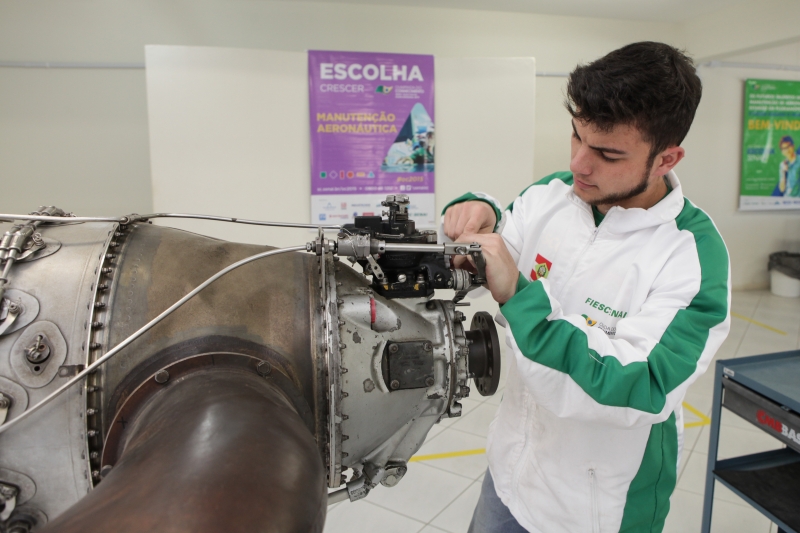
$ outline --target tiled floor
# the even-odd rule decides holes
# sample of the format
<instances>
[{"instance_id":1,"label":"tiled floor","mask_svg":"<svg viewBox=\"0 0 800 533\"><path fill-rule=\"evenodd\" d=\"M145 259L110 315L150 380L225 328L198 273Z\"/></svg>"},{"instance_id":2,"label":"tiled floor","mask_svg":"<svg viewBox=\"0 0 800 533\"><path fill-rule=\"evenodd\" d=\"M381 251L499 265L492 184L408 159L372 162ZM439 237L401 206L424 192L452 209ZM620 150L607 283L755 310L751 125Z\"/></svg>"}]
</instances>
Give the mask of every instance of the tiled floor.
<instances>
[{"instance_id":1,"label":"tiled floor","mask_svg":"<svg viewBox=\"0 0 800 533\"><path fill-rule=\"evenodd\" d=\"M487 465L485 454L476 454L459 457L412 462L404 479L394 488L378 487L365 499L355 503L343 502L329 507L325 533L418 533L466 533L480 490L480 484ZM800 299L788 299L775 296L766 291L734 292L732 306L733 317L731 333L717 354L717 360L800 348ZM677 487L671 499L671 510L664 529L665 533L688 533L700 531L709 431L708 425L687 428ZM488 426L502 397L503 376L500 389L494 397L485 398L475 394L463 402L464 415L457 419L446 420L432 429L418 456L484 448ZM777 528L730 491L717 484L712 525L712 531L730 533L775 533ZM779 442L735 415L723 410L719 457L724 458L782 447ZM689 390L684 401L707 416L711 414L713 374L707 371ZM491 303L483 298L466 311L491 310ZM701 418L685 410L685 422L702 422Z\"/></svg>"}]
</instances>

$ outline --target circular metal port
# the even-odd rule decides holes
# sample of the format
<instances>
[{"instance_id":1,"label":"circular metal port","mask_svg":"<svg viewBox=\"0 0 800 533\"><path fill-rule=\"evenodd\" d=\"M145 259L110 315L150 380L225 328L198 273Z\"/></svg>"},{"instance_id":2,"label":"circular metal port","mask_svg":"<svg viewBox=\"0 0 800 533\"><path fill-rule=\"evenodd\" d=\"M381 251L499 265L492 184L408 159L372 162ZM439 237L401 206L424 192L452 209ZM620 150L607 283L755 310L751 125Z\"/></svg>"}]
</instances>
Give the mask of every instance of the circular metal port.
<instances>
[{"instance_id":1,"label":"circular metal port","mask_svg":"<svg viewBox=\"0 0 800 533\"><path fill-rule=\"evenodd\" d=\"M473 317L470 330L465 332L465 336L470 342L468 360L469 371L473 376L478 392L484 396L493 395L497 390L499 384L501 364L500 346L496 329L492 316L487 312L478 312Z\"/></svg>"}]
</instances>

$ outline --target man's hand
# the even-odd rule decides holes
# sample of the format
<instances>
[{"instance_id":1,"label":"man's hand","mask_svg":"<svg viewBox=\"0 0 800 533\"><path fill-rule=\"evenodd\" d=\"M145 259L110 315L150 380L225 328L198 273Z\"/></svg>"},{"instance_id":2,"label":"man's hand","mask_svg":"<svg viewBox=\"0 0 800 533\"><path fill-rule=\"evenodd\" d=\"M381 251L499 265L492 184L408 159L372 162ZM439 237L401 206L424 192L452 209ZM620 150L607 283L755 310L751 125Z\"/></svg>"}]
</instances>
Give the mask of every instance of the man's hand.
<instances>
[{"instance_id":1,"label":"man's hand","mask_svg":"<svg viewBox=\"0 0 800 533\"><path fill-rule=\"evenodd\" d=\"M501 304L505 303L515 294L519 273L516 263L510 254L500 234L490 233L491 234L463 233L457 242L471 243L476 242L481 245L482 252L486 263L487 284L494 300Z\"/></svg>"},{"instance_id":2,"label":"man's hand","mask_svg":"<svg viewBox=\"0 0 800 533\"><path fill-rule=\"evenodd\" d=\"M494 209L488 203L481 201L468 201L453 205L446 210L444 217L444 234L454 241L458 241L463 234L481 234L492 233L497 221Z\"/></svg>"}]
</instances>

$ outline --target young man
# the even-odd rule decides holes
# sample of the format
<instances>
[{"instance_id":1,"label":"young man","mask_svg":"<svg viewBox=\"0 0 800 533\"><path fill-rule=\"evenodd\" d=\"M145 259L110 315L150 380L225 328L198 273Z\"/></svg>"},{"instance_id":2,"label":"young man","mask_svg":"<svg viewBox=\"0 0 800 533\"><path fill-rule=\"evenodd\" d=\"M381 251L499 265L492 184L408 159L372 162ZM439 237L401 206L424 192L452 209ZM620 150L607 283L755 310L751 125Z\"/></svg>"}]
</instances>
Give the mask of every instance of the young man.
<instances>
[{"instance_id":1,"label":"young man","mask_svg":"<svg viewBox=\"0 0 800 533\"><path fill-rule=\"evenodd\" d=\"M779 148L785 159L780 163L779 174L779 180L774 196L791 196L795 197L800 196L800 160L798 160L793 138L790 136L785 136L780 139Z\"/></svg>"},{"instance_id":2,"label":"young man","mask_svg":"<svg viewBox=\"0 0 800 533\"><path fill-rule=\"evenodd\" d=\"M644 42L626 46L570 73L566 105L573 118L571 170L551 175L527 188L504 212L485 194L467 194L446 207L443 232L452 240L481 243L486 261L487 284L507 324L506 339L512 351L507 386L487 441L489 467L469 532L661 532L675 485L683 432L682 400L690 384L704 372L729 330L729 262L726 248L710 217L682 196L681 185L672 169L685 156L681 143L689 129L701 96L701 84L690 59L667 44Z\"/></svg>"}]
</instances>

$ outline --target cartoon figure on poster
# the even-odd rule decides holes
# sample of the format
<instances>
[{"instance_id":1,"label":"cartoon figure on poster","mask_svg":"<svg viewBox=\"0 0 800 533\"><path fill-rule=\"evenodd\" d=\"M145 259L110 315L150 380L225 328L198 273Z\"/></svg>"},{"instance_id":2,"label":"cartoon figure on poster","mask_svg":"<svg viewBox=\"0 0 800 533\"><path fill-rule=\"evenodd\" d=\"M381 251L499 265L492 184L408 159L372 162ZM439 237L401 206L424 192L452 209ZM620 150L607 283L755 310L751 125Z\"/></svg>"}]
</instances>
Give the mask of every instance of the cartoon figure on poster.
<instances>
[{"instance_id":1,"label":"cartoon figure on poster","mask_svg":"<svg viewBox=\"0 0 800 533\"><path fill-rule=\"evenodd\" d=\"M415 103L399 134L389 149L381 167L383 172L434 172L435 132L434 125L423 104Z\"/></svg>"},{"instance_id":2,"label":"cartoon figure on poster","mask_svg":"<svg viewBox=\"0 0 800 533\"><path fill-rule=\"evenodd\" d=\"M779 175L778 182L772 195L775 196L787 196L796 197L800 196L800 161L797 156L797 151L793 137L788 135L781 138L779 145L779 149L784 158L779 165Z\"/></svg>"}]
</instances>

